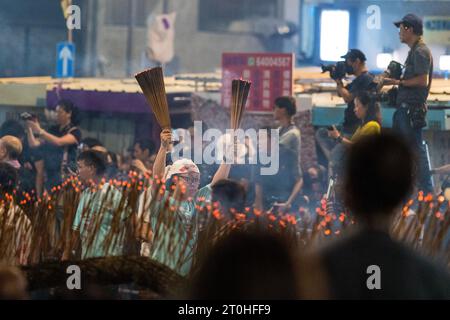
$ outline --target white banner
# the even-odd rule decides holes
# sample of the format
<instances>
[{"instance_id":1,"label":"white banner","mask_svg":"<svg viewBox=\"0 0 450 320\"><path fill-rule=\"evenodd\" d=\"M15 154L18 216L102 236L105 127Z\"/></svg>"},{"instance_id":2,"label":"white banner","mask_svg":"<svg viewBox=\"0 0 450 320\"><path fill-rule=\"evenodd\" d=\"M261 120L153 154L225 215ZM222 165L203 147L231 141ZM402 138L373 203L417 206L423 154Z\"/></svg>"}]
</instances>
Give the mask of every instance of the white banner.
<instances>
[{"instance_id":1,"label":"white banner","mask_svg":"<svg viewBox=\"0 0 450 320\"><path fill-rule=\"evenodd\" d=\"M162 64L166 64L172 60L174 56L174 45L175 29L174 27L176 14L174 11L173 13L154 16L151 16L148 21L147 48L147 58L151 60L156 61Z\"/></svg>"}]
</instances>

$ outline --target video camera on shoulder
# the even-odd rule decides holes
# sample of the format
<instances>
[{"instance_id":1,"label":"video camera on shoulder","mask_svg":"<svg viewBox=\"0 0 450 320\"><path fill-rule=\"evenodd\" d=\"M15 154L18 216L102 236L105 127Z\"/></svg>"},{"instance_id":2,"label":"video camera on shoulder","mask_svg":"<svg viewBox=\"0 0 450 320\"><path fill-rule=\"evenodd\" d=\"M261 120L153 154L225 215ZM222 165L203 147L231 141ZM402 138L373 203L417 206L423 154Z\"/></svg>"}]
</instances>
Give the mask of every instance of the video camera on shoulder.
<instances>
[{"instance_id":1,"label":"video camera on shoulder","mask_svg":"<svg viewBox=\"0 0 450 320\"><path fill-rule=\"evenodd\" d=\"M347 72L347 66L345 61L340 61L335 64L325 65L321 64L322 73L328 72L330 73L330 77L334 80L340 80L344 78Z\"/></svg>"}]
</instances>

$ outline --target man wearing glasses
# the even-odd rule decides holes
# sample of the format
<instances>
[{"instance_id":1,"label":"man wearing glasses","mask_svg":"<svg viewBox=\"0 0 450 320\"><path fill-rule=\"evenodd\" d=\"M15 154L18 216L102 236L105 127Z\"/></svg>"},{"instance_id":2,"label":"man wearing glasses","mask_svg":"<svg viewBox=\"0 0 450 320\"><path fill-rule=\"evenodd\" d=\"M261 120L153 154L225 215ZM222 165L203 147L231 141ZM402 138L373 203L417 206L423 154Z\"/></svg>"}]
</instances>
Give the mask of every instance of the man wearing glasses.
<instances>
[{"instance_id":1,"label":"man wearing glasses","mask_svg":"<svg viewBox=\"0 0 450 320\"><path fill-rule=\"evenodd\" d=\"M410 143L413 149L417 154L419 159L418 182L418 188L426 193L433 191L428 159L422 136L422 129L426 127L427 99L431 85L433 69L433 65L431 52L424 42L422 37L423 33L423 23L420 17L413 14L407 14L403 19L394 23L399 29L400 42L407 44L410 48L405 64L403 76L400 80L392 79L385 79L382 85L394 85L398 86L398 93L396 103L397 109L393 117L393 127L398 133L403 135Z\"/></svg>"}]
</instances>

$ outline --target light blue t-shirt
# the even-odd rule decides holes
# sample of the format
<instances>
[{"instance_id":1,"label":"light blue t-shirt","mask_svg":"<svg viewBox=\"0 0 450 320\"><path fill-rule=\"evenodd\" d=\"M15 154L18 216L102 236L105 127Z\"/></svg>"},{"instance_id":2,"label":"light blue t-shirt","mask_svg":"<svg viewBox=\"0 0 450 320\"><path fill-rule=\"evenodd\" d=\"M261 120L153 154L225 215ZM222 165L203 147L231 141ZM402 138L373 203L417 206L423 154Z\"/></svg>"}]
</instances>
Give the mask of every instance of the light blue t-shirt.
<instances>
[{"instance_id":1,"label":"light blue t-shirt","mask_svg":"<svg viewBox=\"0 0 450 320\"><path fill-rule=\"evenodd\" d=\"M160 199L160 201L155 201L150 207L150 217L149 221L154 234L154 239L152 243L151 258L156 260L165 265L178 272L182 275L186 275L189 271L192 263L192 256L197 237L197 232L194 218L197 213L196 206L202 206L211 200L211 187L208 185L199 189L191 201L177 201L166 192ZM175 208L176 211L171 212L170 207Z\"/></svg>"},{"instance_id":2,"label":"light blue t-shirt","mask_svg":"<svg viewBox=\"0 0 450 320\"><path fill-rule=\"evenodd\" d=\"M93 257L118 256L123 254L123 248L126 226L125 227L126 212L127 205L123 203L122 210L119 210L122 199L122 193L112 186L106 183L102 188L94 192L88 188L82 192L73 224L72 229L80 232L82 251L82 259L92 258ZM112 230L113 225L117 227L117 230Z\"/></svg>"}]
</instances>

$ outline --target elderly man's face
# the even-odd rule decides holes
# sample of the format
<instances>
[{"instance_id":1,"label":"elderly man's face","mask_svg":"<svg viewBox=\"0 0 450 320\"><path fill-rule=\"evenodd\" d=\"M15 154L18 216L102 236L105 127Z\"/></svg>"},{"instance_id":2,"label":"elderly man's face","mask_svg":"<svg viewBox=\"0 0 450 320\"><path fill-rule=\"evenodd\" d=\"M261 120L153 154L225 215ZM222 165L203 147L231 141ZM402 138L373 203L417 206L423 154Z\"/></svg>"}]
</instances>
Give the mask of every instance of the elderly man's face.
<instances>
[{"instance_id":1,"label":"elderly man's face","mask_svg":"<svg viewBox=\"0 0 450 320\"><path fill-rule=\"evenodd\" d=\"M178 179L178 184L179 182L181 187L185 188L187 197L193 197L198 190L198 189L200 182L200 174L191 172L192 173L186 174L179 174L177 175Z\"/></svg>"}]
</instances>

